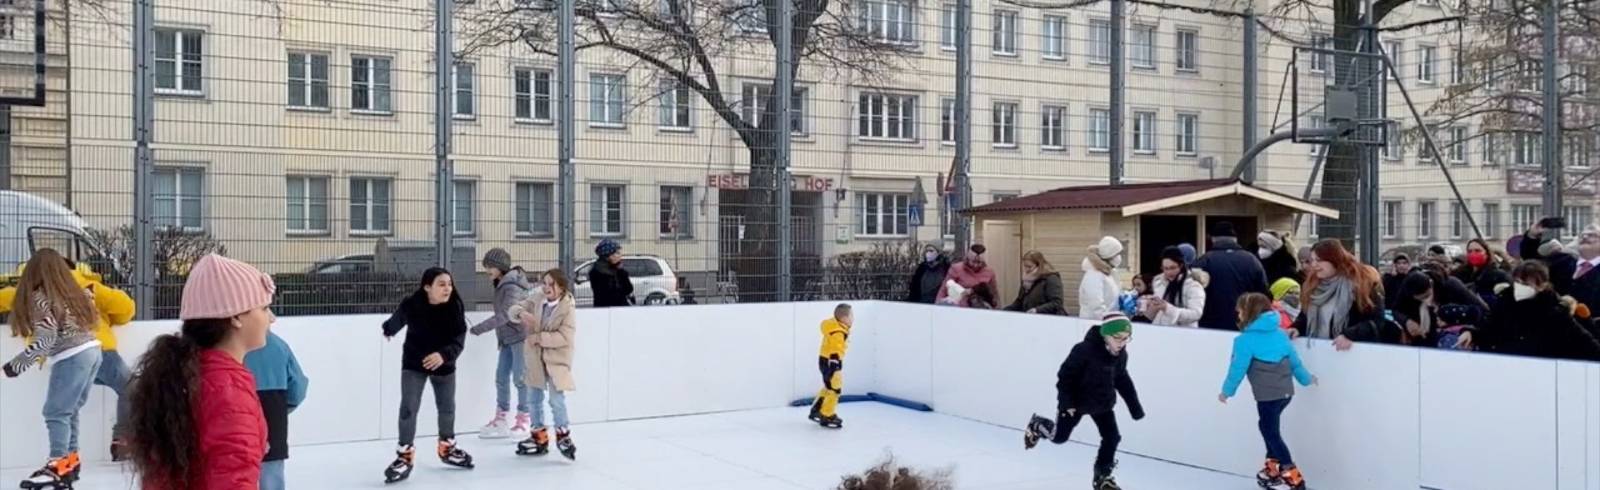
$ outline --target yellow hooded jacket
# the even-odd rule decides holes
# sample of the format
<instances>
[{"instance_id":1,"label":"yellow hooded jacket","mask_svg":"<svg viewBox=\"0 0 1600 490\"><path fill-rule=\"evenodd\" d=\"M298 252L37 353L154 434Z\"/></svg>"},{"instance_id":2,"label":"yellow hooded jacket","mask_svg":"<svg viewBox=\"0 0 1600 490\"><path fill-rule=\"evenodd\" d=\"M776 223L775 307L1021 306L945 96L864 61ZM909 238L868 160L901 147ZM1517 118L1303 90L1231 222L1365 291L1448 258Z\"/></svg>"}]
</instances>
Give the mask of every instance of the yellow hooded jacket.
<instances>
[{"instance_id":1,"label":"yellow hooded jacket","mask_svg":"<svg viewBox=\"0 0 1600 490\"><path fill-rule=\"evenodd\" d=\"M850 327L833 318L823 321L820 327L823 337L819 355L823 358L832 358L836 356L842 360L848 348L848 338Z\"/></svg>"},{"instance_id":2,"label":"yellow hooded jacket","mask_svg":"<svg viewBox=\"0 0 1600 490\"><path fill-rule=\"evenodd\" d=\"M101 277L81 263L74 271L74 277L79 286L84 288L92 293L94 303L100 315L94 331L103 351L114 351L117 347L116 338L111 329L129 323L135 314L135 304L130 295L101 283ZM0 314L11 312L17 289L13 286L0 289ZM18 267L17 275L22 274L22 267Z\"/></svg>"}]
</instances>

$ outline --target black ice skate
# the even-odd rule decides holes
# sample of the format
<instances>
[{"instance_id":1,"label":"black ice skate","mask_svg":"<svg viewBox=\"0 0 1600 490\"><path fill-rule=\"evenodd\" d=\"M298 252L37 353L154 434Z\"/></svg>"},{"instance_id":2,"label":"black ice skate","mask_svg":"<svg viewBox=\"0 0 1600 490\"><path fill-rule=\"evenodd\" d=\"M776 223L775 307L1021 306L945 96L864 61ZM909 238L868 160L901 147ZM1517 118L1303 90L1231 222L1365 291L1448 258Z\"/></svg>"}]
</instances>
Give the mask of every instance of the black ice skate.
<instances>
[{"instance_id":1,"label":"black ice skate","mask_svg":"<svg viewBox=\"0 0 1600 490\"><path fill-rule=\"evenodd\" d=\"M109 452L113 462L123 462L129 460L129 450L125 441L121 439L114 439L110 445Z\"/></svg>"},{"instance_id":2,"label":"black ice skate","mask_svg":"<svg viewBox=\"0 0 1600 490\"><path fill-rule=\"evenodd\" d=\"M821 412L822 399L818 398L811 406L808 419L816 423L821 423L823 418Z\"/></svg>"},{"instance_id":3,"label":"black ice skate","mask_svg":"<svg viewBox=\"0 0 1600 490\"><path fill-rule=\"evenodd\" d=\"M843 425L842 419L835 415L833 416L822 416L820 420L818 420L819 425L825 428L834 429L842 429Z\"/></svg>"},{"instance_id":4,"label":"black ice skate","mask_svg":"<svg viewBox=\"0 0 1600 490\"><path fill-rule=\"evenodd\" d=\"M542 456L549 453L549 434L548 429L541 427L531 434L529 438L518 443L516 451L516 454L526 456Z\"/></svg>"},{"instance_id":5,"label":"black ice skate","mask_svg":"<svg viewBox=\"0 0 1600 490\"><path fill-rule=\"evenodd\" d=\"M1104 469L1096 469L1093 484L1093 490L1121 490L1121 488L1116 482L1112 474L1117 465L1117 461L1113 461L1109 467Z\"/></svg>"},{"instance_id":6,"label":"black ice skate","mask_svg":"<svg viewBox=\"0 0 1600 490\"><path fill-rule=\"evenodd\" d=\"M453 439L444 439L439 441L438 446L438 452L441 462L447 465L460 468L469 469L475 468L472 456L458 447Z\"/></svg>"},{"instance_id":7,"label":"black ice skate","mask_svg":"<svg viewBox=\"0 0 1600 490\"><path fill-rule=\"evenodd\" d=\"M1275 485L1281 484L1282 480L1281 475L1281 469L1279 463L1276 459L1268 458L1265 463L1263 469L1258 472L1257 477L1258 487L1271 489Z\"/></svg>"},{"instance_id":8,"label":"black ice skate","mask_svg":"<svg viewBox=\"0 0 1600 490\"><path fill-rule=\"evenodd\" d=\"M409 445L401 447L397 451L397 459L387 467L385 471L385 483L390 484L405 480L408 478L414 466L414 448Z\"/></svg>"},{"instance_id":9,"label":"black ice skate","mask_svg":"<svg viewBox=\"0 0 1600 490\"><path fill-rule=\"evenodd\" d=\"M562 455L569 460L575 460L577 449L571 438L570 430L565 429L560 429L557 433L556 447Z\"/></svg>"},{"instance_id":10,"label":"black ice skate","mask_svg":"<svg viewBox=\"0 0 1600 490\"><path fill-rule=\"evenodd\" d=\"M1024 441L1026 450L1030 450L1036 446L1041 439L1047 439L1053 436L1055 422L1035 414L1031 416L1031 418L1024 431Z\"/></svg>"},{"instance_id":11,"label":"black ice skate","mask_svg":"<svg viewBox=\"0 0 1600 490\"><path fill-rule=\"evenodd\" d=\"M20 482L20 488L27 490L69 490L73 488L73 483L79 479L80 467L77 453L69 453L67 456L50 460L40 469L35 472L28 478Z\"/></svg>"}]
</instances>

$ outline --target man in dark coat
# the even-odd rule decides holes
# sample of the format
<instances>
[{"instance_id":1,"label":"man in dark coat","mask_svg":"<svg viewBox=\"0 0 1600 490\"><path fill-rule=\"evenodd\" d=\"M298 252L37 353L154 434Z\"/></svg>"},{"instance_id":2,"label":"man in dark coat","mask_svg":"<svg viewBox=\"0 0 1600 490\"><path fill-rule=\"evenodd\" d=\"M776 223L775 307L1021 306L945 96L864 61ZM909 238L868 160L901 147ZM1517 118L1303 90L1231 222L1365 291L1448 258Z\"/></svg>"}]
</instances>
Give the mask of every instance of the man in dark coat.
<instances>
[{"instance_id":1,"label":"man in dark coat","mask_svg":"<svg viewBox=\"0 0 1600 490\"><path fill-rule=\"evenodd\" d=\"M1196 260L1192 267L1204 271L1210 275L1210 282L1207 286L1205 308L1199 324L1201 328L1225 330L1237 330L1237 314L1235 309L1238 298L1252 292L1264 294L1270 292L1263 266L1255 254L1243 249L1238 242L1233 225L1225 221L1216 224L1211 231L1212 246L1205 255Z\"/></svg>"},{"instance_id":2,"label":"man in dark coat","mask_svg":"<svg viewBox=\"0 0 1600 490\"><path fill-rule=\"evenodd\" d=\"M627 272L622 266L622 258L620 246L614 241L605 239L595 248L598 259L588 272L588 277L593 297L593 306L597 308L631 306L634 287Z\"/></svg>"},{"instance_id":3,"label":"man in dark coat","mask_svg":"<svg viewBox=\"0 0 1600 490\"><path fill-rule=\"evenodd\" d=\"M934 244L927 244L923 252L923 260L916 269L908 285L908 291L905 301L910 303L935 304L940 289L951 266L950 262Z\"/></svg>"},{"instance_id":4,"label":"man in dark coat","mask_svg":"<svg viewBox=\"0 0 1600 490\"><path fill-rule=\"evenodd\" d=\"M1382 277L1382 284L1386 295L1385 304L1390 308L1394 308L1399 298L1402 284L1412 269L1409 256L1403 253L1397 255L1392 261L1390 273L1386 274Z\"/></svg>"},{"instance_id":5,"label":"man in dark coat","mask_svg":"<svg viewBox=\"0 0 1600 490\"><path fill-rule=\"evenodd\" d=\"M1584 230L1580 236L1578 247L1578 257L1572 277L1572 285L1568 294L1580 303L1588 306L1591 311L1600 310L1600 225L1593 225Z\"/></svg>"}]
</instances>

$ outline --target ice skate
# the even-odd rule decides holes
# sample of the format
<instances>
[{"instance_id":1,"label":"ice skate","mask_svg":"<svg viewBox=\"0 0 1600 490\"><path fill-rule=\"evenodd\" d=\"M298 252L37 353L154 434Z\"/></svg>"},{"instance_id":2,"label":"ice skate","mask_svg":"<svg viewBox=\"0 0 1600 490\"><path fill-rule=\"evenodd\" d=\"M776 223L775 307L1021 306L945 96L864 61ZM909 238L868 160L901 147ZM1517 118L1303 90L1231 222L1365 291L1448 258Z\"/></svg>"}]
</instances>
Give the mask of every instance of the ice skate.
<instances>
[{"instance_id":1,"label":"ice skate","mask_svg":"<svg viewBox=\"0 0 1600 490\"><path fill-rule=\"evenodd\" d=\"M1054 431L1054 422L1035 413L1031 418L1024 431L1024 436L1025 450L1030 450L1036 446L1039 440L1051 437Z\"/></svg>"},{"instance_id":2,"label":"ice skate","mask_svg":"<svg viewBox=\"0 0 1600 490\"><path fill-rule=\"evenodd\" d=\"M569 460L575 460L577 448L572 440L569 429L559 429L557 433L557 438L556 445L558 450L563 456Z\"/></svg>"},{"instance_id":3,"label":"ice skate","mask_svg":"<svg viewBox=\"0 0 1600 490\"><path fill-rule=\"evenodd\" d=\"M1275 490L1303 490L1307 489L1305 480L1298 467L1292 467L1284 469L1279 480L1267 488Z\"/></svg>"},{"instance_id":4,"label":"ice skate","mask_svg":"<svg viewBox=\"0 0 1600 490\"><path fill-rule=\"evenodd\" d=\"M113 462L123 462L129 460L129 450L126 442L121 439L114 439L110 445L109 449L109 453Z\"/></svg>"},{"instance_id":5,"label":"ice skate","mask_svg":"<svg viewBox=\"0 0 1600 490\"><path fill-rule=\"evenodd\" d=\"M458 447L453 439L441 439L438 444L438 452L441 462L447 465L460 468L473 469L474 465L472 456Z\"/></svg>"},{"instance_id":6,"label":"ice skate","mask_svg":"<svg viewBox=\"0 0 1600 490\"><path fill-rule=\"evenodd\" d=\"M70 453L66 456L49 460L41 469L36 471L28 478L21 481L20 488L27 490L69 490L73 488L73 484L79 477L79 458L77 453Z\"/></svg>"},{"instance_id":7,"label":"ice skate","mask_svg":"<svg viewBox=\"0 0 1600 490\"><path fill-rule=\"evenodd\" d=\"M400 447L396 452L397 456L396 460L387 467L385 471L385 483L390 484L405 480L408 478L414 466L414 448L409 445Z\"/></svg>"},{"instance_id":8,"label":"ice skate","mask_svg":"<svg viewBox=\"0 0 1600 490\"><path fill-rule=\"evenodd\" d=\"M816 423L821 423L822 419L821 410L822 401L819 397L811 406L808 419Z\"/></svg>"},{"instance_id":9,"label":"ice skate","mask_svg":"<svg viewBox=\"0 0 1600 490\"><path fill-rule=\"evenodd\" d=\"M495 417L478 432L481 439L502 439L510 437L510 431L511 425L508 412L501 411L496 413Z\"/></svg>"},{"instance_id":10,"label":"ice skate","mask_svg":"<svg viewBox=\"0 0 1600 490\"><path fill-rule=\"evenodd\" d=\"M514 420L508 435L515 440L520 441L528 438L531 434L531 416L527 413L518 413Z\"/></svg>"},{"instance_id":11,"label":"ice skate","mask_svg":"<svg viewBox=\"0 0 1600 490\"><path fill-rule=\"evenodd\" d=\"M1093 482L1093 490L1122 490L1115 480L1112 474L1118 463L1115 459L1107 468L1095 470L1095 476Z\"/></svg>"},{"instance_id":12,"label":"ice skate","mask_svg":"<svg viewBox=\"0 0 1600 490\"><path fill-rule=\"evenodd\" d=\"M836 416L823 416L818 422L822 427L832 429L842 429L843 425L842 419L835 415Z\"/></svg>"},{"instance_id":13,"label":"ice skate","mask_svg":"<svg viewBox=\"0 0 1600 490\"><path fill-rule=\"evenodd\" d=\"M516 454L526 456L542 456L549 453L549 445L550 439L548 429L541 427L533 432L528 439L519 442L516 450Z\"/></svg>"},{"instance_id":14,"label":"ice skate","mask_svg":"<svg viewBox=\"0 0 1600 490\"><path fill-rule=\"evenodd\" d=\"M1258 485L1263 488L1274 488L1272 486L1281 482L1281 470L1279 463L1276 459L1268 458L1265 462L1263 469L1256 474Z\"/></svg>"}]
</instances>

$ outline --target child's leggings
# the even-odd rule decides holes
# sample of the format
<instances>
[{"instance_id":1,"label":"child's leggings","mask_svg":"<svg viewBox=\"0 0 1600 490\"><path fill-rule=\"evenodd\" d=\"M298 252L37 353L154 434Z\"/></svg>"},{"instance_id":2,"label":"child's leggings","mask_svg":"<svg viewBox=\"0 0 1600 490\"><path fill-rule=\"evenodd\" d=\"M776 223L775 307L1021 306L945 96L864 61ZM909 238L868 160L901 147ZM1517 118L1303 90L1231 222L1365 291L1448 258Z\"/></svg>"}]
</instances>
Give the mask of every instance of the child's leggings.
<instances>
[{"instance_id":1,"label":"child's leggings","mask_svg":"<svg viewBox=\"0 0 1600 490\"><path fill-rule=\"evenodd\" d=\"M1257 402L1259 417L1259 428L1266 447L1266 457L1277 460L1280 466L1285 468L1294 466L1289 449L1281 434L1280 422L1282 413L1291 402L1292 397L1278 400Z\"/></svg>"},{"instance_id":2,"label":"child's leggings","mask_svg":"<svg viewBox=\"0 0 1600 490\"><path fill-rule=\"evenodd\" d=\"M1115 454L1121 438L1114 411L1106 411L1100 413L1088 414L1098 428L1101 440L1094 467L1097 474L1110 474L1114 463ZM1086 414L1080 412L1070 416L1064 413L1059 415L1051 441L1056 444L1063 444L1069 440L1072 432Z\"/></svg>"},{"instance_id":3,"label":"child's leggings","mask_svg":"<svg viewBox=\"0 0 1600 490\"><path fill-rule=\"evenodd\" d=\"M817 396L817 403L819 403L819 413L825 417L832 417L836 415L836 409L842 390L842 367L838 369L832 369L829 358L819 357L819 369L822 375L823 387Z\"/></svg>"}]
</instances>

